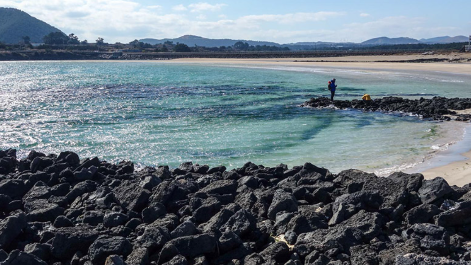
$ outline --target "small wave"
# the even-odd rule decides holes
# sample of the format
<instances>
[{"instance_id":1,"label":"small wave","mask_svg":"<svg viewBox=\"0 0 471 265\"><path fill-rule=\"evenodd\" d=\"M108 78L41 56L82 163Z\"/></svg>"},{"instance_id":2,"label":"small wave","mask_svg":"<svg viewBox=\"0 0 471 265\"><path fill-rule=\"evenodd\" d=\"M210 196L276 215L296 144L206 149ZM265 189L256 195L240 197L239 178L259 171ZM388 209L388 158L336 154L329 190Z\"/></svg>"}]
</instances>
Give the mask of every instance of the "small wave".
<instances>
[{"instance_id":1,"label":"small wave","mask_svg":"<svg viewBox=\"0 0 471 265\"><path fill-rule=\"evenodd\" d=\"M415 167L420 164L424 162L424 160L421 160L423 161L412 163L407 163L390 167L386 168L379 169L374 171L373 173L378 176L381 177L386 177L390 175L395 172L402 172Z\"/></svg>"}]
</instances>

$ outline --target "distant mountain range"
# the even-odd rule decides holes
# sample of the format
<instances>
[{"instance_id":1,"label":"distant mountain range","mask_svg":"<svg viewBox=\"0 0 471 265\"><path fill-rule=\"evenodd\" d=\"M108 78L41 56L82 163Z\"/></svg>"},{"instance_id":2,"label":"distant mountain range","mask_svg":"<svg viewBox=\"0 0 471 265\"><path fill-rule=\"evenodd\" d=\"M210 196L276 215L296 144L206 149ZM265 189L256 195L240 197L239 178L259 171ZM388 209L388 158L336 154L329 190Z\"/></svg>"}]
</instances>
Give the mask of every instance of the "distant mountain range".
<instances>
[{"instance_id":1,"label":"distant mountain range","mask_svg":"<svg viewBox=\"0 0 471 265\"><path fill-rule=\"evenodd\" d=\"M35 43L43 43L43 37L47 35L52 32L60 32L60 30L40 20L39 20L20 10L12 8L4 8L0 7L0 42L12 44L16 44L24 39L21 38L27 35L30 39L30 42Z\"/></svg>"},{"instance_id":2,"label":"distant mountain range","mask_svg":"<svg viewBox=\"0 0 471 265\"><path fill-rule=\"evenodd\" d=\"M282 46L279 44L274 42L258 41L243 40L223 39L210 39L202 37L191 35L185 35L180 37L171 39L165 38L167 39L155 39L149 38L138 40L145 43L153 44L151 45L162 43L169 41L175 43L180 43L185 44L191 47L196 46L212 47L231 46L235 43L239 41L245 42L253 46L259 45L261 46L265 45L270 46Z\"/></svg>"},{"instance_id":3,"label":"distant mountain range","mask_svg":"<svg viewBox=\"0 0 471 265\"><path fill-rule=\"evenodd\" d=\"M235 39L210 39L192 35L185 35L178 38L155 39L147 38L138 40L142 42L152 44L152 45L162 43L169 41L175 43L180 43L185 44L191 47L196 46L214 47L227 46L231 46L240 41L245 42L252 46L261 45L285 47L285 46L295 50L301 47L314 47L343 46L367 46L388 45L411 44L417 44L421 43L428 44L442 44L458 42L467 42L469 37L463 36L457 36L453 37L445 36L419 40L405 37L395 38L381 37L372 39L359 43L352 43L350 42L346 43L324 42L301 42L286 44L281 44L273 42L255 41Z\"/></svg>"},{"instance_id":4,"label":"distant mountain range","mask_svg":"<svg viewBox=\"0 0 471 265\"><path fill-rule=\"evenodd\" d=\"M419 40L411 38L403 37L398 38L378 37L380 38L375 38L365 41L360 44L365 45L389 45L408 44L416 44L421 43Z\"/></svg>"},{"instance_id":5,"label":"distant mountain range","mask_svg":"<svg viewBox=\"0 0 471 265\"><path fill-rule=\"evenodd\" d=\"M365 41L360 44L364 45L387 45L410 44L416 44L420 43L431 44L441 44L452 43L467 42L469 37L463 36L457 36L453 37L447 36L441 36L443 37L438 37L426 39L422 39L418 40L416 39L403 37L397 38L391 38L385 37L375 38Z\"/></svg>"},{"instance_id":6,"label":"distant mountain range","mask_svg":"<svg viewBox=\"0 0 471 265\"><path fill-rule=\"evenodd\" d=\"M139 41L151 44L157 44L169 41L175 43L180 43L185 44L191 47L196 46L212 47L231 46L240 41L253 46L261 45L283 47L287 47L293 50L332 47L344 47L371 46L383 45L416 44L420 43L431 44L441 44L459 42L467 42L469 37L463 36L457 36L453 37L445 36L419 40L405 37L395 38L381 37L372 39L359 43L312 42L301 42L285 44L281 44L273 42L232 39L212 39L191 35L185 35L178 38L170 38L160 39L146 38ZM12 8L4 8L0 7L0 42L11 44L15 44L22 41L22 37L26 36L30 37L30 41L34 43L42 43L43 37L52 32L60 32L60 30L42 21L35 18L20 10Z\"/></svg>"}]
</instances>

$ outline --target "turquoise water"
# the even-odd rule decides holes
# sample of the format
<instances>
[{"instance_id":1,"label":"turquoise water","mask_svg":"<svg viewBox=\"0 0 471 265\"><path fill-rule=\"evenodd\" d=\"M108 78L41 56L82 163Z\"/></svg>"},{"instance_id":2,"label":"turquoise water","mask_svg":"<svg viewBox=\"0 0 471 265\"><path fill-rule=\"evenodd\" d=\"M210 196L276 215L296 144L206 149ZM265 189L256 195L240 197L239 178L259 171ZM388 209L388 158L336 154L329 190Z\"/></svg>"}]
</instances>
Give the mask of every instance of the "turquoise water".
<instances>
[{"instance_id":1,"label":"turquoise water","mask_svg":"<svg viewBox=\"0 0 471 265\"><path fill-rule=\"evenodd\" d=\"M330 109L318 110L298 107L301 103L314 96L328 96L325 83L335 75L339 86L337 99L360 98L365 92L377 97L392 95L411 97L445 96L450 97L469 97L470 76L433 73L378 71L299 67L273 67L197 65L162 62L0 62L0 148L16 148L23 157L32 149L48 153L57 153L66 150L76 151L81 157L97 156L108 161L131 160L141 165L167 165L174 167L186 161L213 166L224 165L230 168L240 167L247 161L268 166L284 163L292 166L310 162L337 172L351 167L371 171L409 163L425 156L443 135L443 126L433 122L425 122L415 117Z\"/></svg>"}]
</instances>

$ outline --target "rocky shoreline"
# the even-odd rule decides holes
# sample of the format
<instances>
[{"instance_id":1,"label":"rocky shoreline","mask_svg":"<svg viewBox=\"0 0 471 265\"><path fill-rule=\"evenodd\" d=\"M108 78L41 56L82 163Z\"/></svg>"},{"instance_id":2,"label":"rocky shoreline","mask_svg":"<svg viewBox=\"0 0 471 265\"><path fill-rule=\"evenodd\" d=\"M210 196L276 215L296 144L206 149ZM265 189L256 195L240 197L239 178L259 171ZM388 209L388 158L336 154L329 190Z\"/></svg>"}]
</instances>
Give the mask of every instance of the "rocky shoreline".
<instances>
[{"instance_id":1,"label":"rocky shoreline","mask_svg":"<svg viewBox=\"0 0 471 265\"><path fill-rule=\"evenodd\" d=\"M419 99L407 99L399 97L386 97L370 100L372 101L356 100L335 100L332 102L329 98L323 97L316 98L312 98L301 105L303 107L323 108L332 107L343 109L357 109L365 111L373 111L390 112L417 115L424 119L441 120L448 121L452 120L463 121L471 121L471 114L458 114L455 110L460 110L471 109L471 98L454 98L434 97L430 99L421 98Z\"/></svg>"},{"instance_id":2,"label":"rocky shoreline","mask_svg":"<svg viewBox=\"0 0 471 265\"><path fill-rule=\"evenodd\" d=\"M471 184L463 187L449 186L443 178L425 180L421 174L395 173L385 178L352 169L333 174L328 170L308 163L290 168L283 164L270 168L250 163L229 171L223 166L213 168L188 162L173 169L163 166L135 171L133 163L128 161L112 164L93 158L80 159L73 151L47 155L32 150L26 159L17 160L16 150L0 150L0 264L62 265L123 264L133 265L160 264L405 264L471 264Z\"/></svg>"}]
</instances>

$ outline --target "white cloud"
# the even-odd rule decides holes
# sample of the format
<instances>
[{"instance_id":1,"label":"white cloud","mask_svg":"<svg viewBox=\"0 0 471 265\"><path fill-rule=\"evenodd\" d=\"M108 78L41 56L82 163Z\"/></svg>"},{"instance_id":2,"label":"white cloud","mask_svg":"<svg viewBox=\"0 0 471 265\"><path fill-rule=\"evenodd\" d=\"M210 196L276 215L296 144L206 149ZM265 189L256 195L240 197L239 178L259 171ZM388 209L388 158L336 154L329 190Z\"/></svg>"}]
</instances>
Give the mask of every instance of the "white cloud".
<instances>
[{"instance_id":1,"label":"white cloud","mask_svg":"<svg viewBox=\"0 0 471 265\"><path fill-rule=\"evenodd\" d=\"M154 6L149 6L146 8L152 9L156 9L161 10L162 8L162 6L158 5L152 5Z\"/></svg>"},{"instance_id":2,"label":"white cloud","mask_svg":"<svg viewBox=\"0 0 471 265\"><path fill-rule=\"evenodd\" d=\"M371 15L367 13L362 13L361 12L360 17L368 17Z\"/></svg>"},{"instance_id":3,"label":"white cloud","mask_svg":"<svg viewBox=\"0 0 471 265\"><path fill-rule=\"evenodd\" d=\"M208 12L221 10L225 5L221 4L213 5L205 3L192 4L187 6L182 5L168 6L174 11L169 13L164 12L165 6L145 6L129 0L0 0L2 6L16 7L62 30L67 34L74 33L82 40L86 39L90 42L94 42L98 37L103 37L107 43L122 42L126 43L135 39L146 38L171 38L189 34L210 38L225 38L251 40L272 41L283 43L303 41L347 41L360 42L371 38L383 36L394 37L412 37L416 38L445 35L458 35L463 34L458 28L448 27L430 27L425 18L395 17L389 17L363 23L350 23L359 19L358 15L351 17L344 12L304 12L281 14L247 15L232 19L223 14L210 15ZM193 11L193 14L181 11ZM333 17L336 21L327 21Z\"/></svg>"},{"instance_id":4,"label":"white cloud","mask_svg":"<svg viewBox=\"0 0 471 265\"><path fill-rule=\"evenodd\" d=\"M201 3L191 4L188 6L191 11L191 12L195 12L212 11L217 11L221 10L222 7L226 6L226 4L218 4L212 5L208 3L200 2Z\"/></svg>"},{"instance_id":5,"label":"white cloud","mask_svg":"<svg viewBox=\"0 0 471 265\"><path fill-rule=\"evenodd\" d=\"M187 9L184 5L180 4L171 8L173 9L171 10L178 11L186 11Z\"/></svg>"},{"instance_id":6,"label":"white cloud","mask_svg":"<svg viewBox=\"0 0 471 265\"><path fill-rule=\"evenodd\" d=\"M103 37L108 42L128 42L133 39L147 37L152 34L156 35L162 32L158 28L170 25L179 25L178 21L182 18L180 15L172 14L160 14L161 6L143 6L130 0L69 0L65 1L57 0L34 0L29 1L10 1L11 6L22 10L37 18L42 20L62 30L67 34L73 32L82 40L86 39L90 42L95 41L98 36Z\"/></svg>"},{"instance_id":7,"label":"white cloud","mask_svg":"<svg viewBox=\"0 0 471 265\"><path fill-rule=\"evenodd\" d=\"M205 20L208 18L206 17L208 16L201 14L196 17L198 20Z\"/></svg>"},{"instance_id":8,"label":"white cloud","mask_svg":"<svg viewBox=\"0 0 471 265\"><path fill-rule=\"evenodd\" d=\"M319 12L315 13L295 13L276 15L269 14L263 15L252 15L246 16L239 18L240 21L244 21L253 23L268 22L274 22L282 24L302 23L305 22L321 21L326 20L331 17L337 17L345 15L345 12Z\"/></svg>"}]
</instances>

